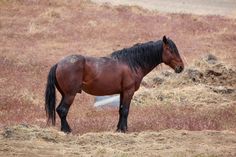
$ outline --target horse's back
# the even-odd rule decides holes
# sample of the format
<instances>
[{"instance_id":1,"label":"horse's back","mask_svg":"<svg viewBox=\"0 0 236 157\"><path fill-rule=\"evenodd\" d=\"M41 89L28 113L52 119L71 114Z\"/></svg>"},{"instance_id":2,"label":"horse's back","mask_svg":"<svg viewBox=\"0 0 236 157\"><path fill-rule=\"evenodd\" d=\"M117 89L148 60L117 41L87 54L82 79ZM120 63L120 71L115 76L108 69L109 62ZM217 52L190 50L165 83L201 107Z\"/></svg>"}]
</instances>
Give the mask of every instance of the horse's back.
<instances>
[{"instance_id":1,"label":"horse's back","mask_svg":"<svg viewBox=\"0 0 236 157\"><path fill-rule=\"evenodd\" d=\"M80 62L85 60L85 57L82 55L72 54L74 55L70 55L65 57L58 62L59 65L66 65L70 66L76 63L76 62Z\"/></svg>"}]
</instances>

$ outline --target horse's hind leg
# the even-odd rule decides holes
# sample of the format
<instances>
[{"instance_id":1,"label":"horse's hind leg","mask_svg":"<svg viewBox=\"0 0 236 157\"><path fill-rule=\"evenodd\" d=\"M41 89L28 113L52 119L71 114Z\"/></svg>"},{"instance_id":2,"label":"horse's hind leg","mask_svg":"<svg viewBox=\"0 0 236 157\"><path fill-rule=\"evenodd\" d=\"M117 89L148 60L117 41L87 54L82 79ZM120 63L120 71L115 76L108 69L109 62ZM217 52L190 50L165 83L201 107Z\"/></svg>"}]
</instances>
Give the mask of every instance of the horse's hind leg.
<instances>
[{"instance_id":1,"label":"horse's hind leg","mask_svg":"<svg viewBox=\"0 0 236 157\"><path fill-rule=\"evenodd\" d=\"M71 131L71 129L68 123L66 118L70 107L73 102L75 95L64 95L64 97L63 95L60 103L56 110L61 120L61 131L65 132L66 133L70 133Z\"/></svg>"},{"instance_id":2,"label":"horse's hind leg","mask_svg":"<svg viewBox=\"0 0 236 157\"><path fill-rule=\"evenodd\" d=\"M57 82L57 88L60 92L62 95L62 99L59 105L56 110L61 120L61 129L62 131L67 133L71 132L71 129L68 123L66 118L70 107L73 102L74 98L76 94L81 92L84 65L85 61L84 57L80 55L72 55L65 58L58 63L56 74Z\"/></svg>"}]
</instances>

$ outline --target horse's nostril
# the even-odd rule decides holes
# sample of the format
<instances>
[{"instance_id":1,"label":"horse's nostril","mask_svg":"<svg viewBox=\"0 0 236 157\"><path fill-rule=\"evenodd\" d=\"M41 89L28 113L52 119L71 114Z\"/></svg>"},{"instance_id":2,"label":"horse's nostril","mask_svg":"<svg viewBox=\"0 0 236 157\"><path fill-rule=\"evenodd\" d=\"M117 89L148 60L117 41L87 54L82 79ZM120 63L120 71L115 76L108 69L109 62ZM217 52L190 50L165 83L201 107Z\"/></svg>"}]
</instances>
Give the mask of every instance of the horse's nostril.
<instances>
[{"instance_id":1,"label":"horse's nostril","mask_svg":"<svg viewBox=\"0 0 236 157\"><path fill-rule=\"evenodd\" d=\"M182 72L184 68L181 66L177 66L175 70L176 73L178 73Z\"/></svg>"}]
</instances>

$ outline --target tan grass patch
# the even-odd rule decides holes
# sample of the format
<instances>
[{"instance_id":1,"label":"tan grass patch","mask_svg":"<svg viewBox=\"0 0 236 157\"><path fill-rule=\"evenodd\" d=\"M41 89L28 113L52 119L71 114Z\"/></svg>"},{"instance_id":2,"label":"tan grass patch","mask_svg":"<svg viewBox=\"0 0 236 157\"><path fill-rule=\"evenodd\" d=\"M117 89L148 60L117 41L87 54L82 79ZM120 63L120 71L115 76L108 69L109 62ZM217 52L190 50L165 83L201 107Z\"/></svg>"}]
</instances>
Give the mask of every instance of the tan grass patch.
<instances>
[{"instance_id":1,"label":"tan grass patch","mask_svg":"<svg viewBox=\"0 0 236 157\"><path fill-rule=\"evenodd\" d=\"M202 105L211 106L216 104L221 105L231 104L235 102L236 90L235 92L236 85L235 83L236 71L233 67L221 62L217 60L213 60L209 61L204 58L201 59L196 61L195 60L194 65L188 67L183 73L179 75L172 72L166 71L158 74L147 76L150 77L143 80L149 85L148 87L142 86L140 90L135 94L133 103L142 105L165 104L193 105L202 106Z\"/></svg>"},{"instance_id":2,"label":"tan grass patch","mask_svg":"<svg viewBox=\"0 0 236 157\"><path fill-rule=\"evenodd\" d=\"M131 157L154 156L157 154L161 157L168 156L202 156L206 157L211 156L226 156L232 157L236 154L235 149L235 133L228 131L195 131L177 130L171 129L158 132L151 132L149 131L145 132L125 134L108 132L94 133L88 133L81 136L71 135L66 135L51 128L49 129L43 129L36 126L24 125L15 125L17 126L7 127L1 131L0 138L0 146L1 154L5 156L12 156L16 155L23 156L78 156L90 156L107 157L111 156L118 157Z\"/></svg>"}]
</instances>

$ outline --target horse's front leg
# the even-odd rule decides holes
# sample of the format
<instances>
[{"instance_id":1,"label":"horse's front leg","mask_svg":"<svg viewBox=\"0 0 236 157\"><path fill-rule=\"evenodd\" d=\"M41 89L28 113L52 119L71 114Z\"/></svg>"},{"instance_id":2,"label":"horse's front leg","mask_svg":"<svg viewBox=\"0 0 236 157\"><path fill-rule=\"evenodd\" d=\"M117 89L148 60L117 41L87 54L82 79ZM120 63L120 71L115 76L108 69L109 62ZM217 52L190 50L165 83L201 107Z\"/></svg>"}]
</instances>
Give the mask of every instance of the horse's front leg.
<instances>
[{"instance_id":1,"label":"horse's front leg","mask_svg":"<svg viewBox=\"0 0 236 157\"><path fill-rule=\"evenodd\" d=\"M130 104L132 98L134 93L134 90L127 90L129 91L125 91L120 94L120 99L119 116L119 121L117 126L117 130L118 132L122 132L124 133L126 132L128 128L127 121L129 112Z\"/></svg>"},{"instance_id":2,"label":"horse's front leg","mask_svg":"<svg viewBox=\"0 0 236 157\"><path fill-rule=\"evenodd\" d=\"M117 131L121 131L119 130L121 123L121 119L122 111L121 107L122 105L122 101L123 93L120 93L120 98L119 111L119 120L117 126Z\"/></svg>"}]
</instances>

